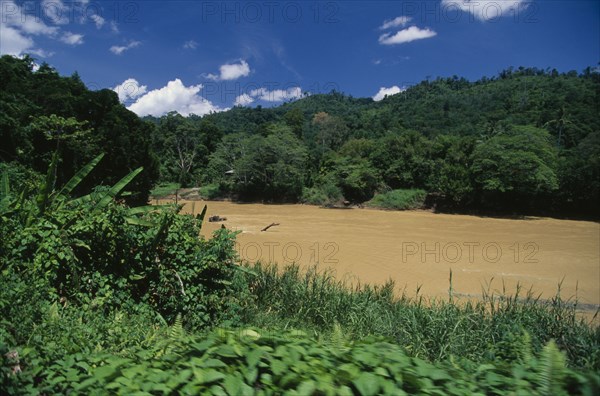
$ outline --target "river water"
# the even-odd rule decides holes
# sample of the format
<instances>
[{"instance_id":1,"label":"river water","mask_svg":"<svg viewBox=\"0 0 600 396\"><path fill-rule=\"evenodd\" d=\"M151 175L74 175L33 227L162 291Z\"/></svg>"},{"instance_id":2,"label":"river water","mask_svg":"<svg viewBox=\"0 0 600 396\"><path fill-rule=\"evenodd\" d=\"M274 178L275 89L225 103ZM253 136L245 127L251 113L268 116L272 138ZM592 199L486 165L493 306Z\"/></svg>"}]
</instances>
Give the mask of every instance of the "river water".
<instances>
[{"instance_id":1,"label":"river water","mask_svg":"<svg viewBox=\"0 0 600 396\"><path fill-rule=\"evenodd\" d=\"M228 219L222 223L204 223L203 234L208 236L223 223L227 228L240 231L237 248L241 258L250 261L262 260L283 264L296 262L305 267L312 265L333 270L337 278L352 283L356 282L378 284L392 278L399 289L413 296L418 286L422 295L433 297L444 297L448 295L450 269L452 272L452 285L455 295L481 296L483 289L496 293L506 292L513 293L518 282L526 292L530 287L544 298L555 296L559 283L563 299L577 296L579 302L591 310L600 303L600 224L595 222L562 220L547 218L505 219L460 215L435 214L423 211L385 211L370 209L327 209L304 205L281 205L241 204L226 202L184 202L184 213L199 213L204 205L208 205L207 216L219 215ZM261 229L273 223L279 223L262 233Z\"/></svg>"}]
</instances>

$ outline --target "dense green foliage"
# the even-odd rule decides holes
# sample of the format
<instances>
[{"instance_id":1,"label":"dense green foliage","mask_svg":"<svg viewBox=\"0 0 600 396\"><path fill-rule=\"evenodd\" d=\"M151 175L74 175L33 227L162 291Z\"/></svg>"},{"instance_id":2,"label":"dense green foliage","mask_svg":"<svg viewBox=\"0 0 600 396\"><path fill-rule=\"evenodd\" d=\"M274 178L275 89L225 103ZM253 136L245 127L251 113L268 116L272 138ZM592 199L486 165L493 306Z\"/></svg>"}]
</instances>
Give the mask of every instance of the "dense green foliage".
<instances>
[{"instance_id":1,"label":"dense green foliage","mask_svg":"<svg viewBox=\"0 0 600 396\"><path fill-rule=\"evenodd\" d=\"M244 200L299 200L328 206L346 200L356 203L368 201L377 193L395 189L423 189L429 193L428 204L441 209L544 213L577 212L588 215L598 215L597 202L600 198L600 117L596 114L599 107L600 73L587 69L580 75L574 72L561 74L553 70L519 68L505 70L495 77L472 82L456 77L425 81L379 102L368 99L356 99L336 92L314 95L270 109L236 107L226 112L186 118L173 114L154 120L157 125L154 148L163 162L163 180L181 180L180 156L174 154L187 138L196 142L187 146L190 158L194 152L195 160L185 172L187 184L218 183L220 194ZM272 171L272 165L281 170L279 175ZM283 159L285 167L275 159ZM174 143L164 144L170 138Z\"/></svg>"},{"instance_id":2,"label":"dense green foliage","mask_svg":"<svg viewBox=\"0 0 600 396\"><path fill-rule=\"evenodd\" d=\"M416 209L423 207L426 196L426 192L422 190L393 190L388 192L377 195L367 203L368 206L377 208L401 210Z\"/></svg>"},{"instance_id":3,"label":"dense green foliage","mask_svg":"<svg viewBox=\"0 0 600 396\"><path fill-rule=\"evenodd\" d=\"M100 152L106 153L106 160L102 162L80 187L82 191L101 183L113 184L122 173L142 166L147 170L128 186L133 195L127 198L129 202L146 203L149 192L159 176L158 163L151 149L149 137L154 126L141 120L134 114L121 105L115 92L108 89L94 91L88 90L77 74L64 78L46 64L42 64L35 72L33 60L28 57L20 59L5 55L0 58L0 140L0 162L13 162L37 172L44 172L50 163L53 152L58 151L61 165L58 169L57 182L64 183L80 168Z\"/></svg>"},{"instance_id":4,"label":"dense green foliage","mask_svg":"<svg viewBox=\"0 0 600 396\"><path fill-rule=\"evenodd\" d=\"M101 394L107 392L118 394L154 394L271 395L287 392L292 395L358 395L371 396L381 394L397 395L420 394L467 395L480 394L503 395L594 395L600 388L600 376L592 373L580 373L565 367L565 359L553 343L549 343L538 357L526 356L525 360L514 365L500 363L479 365L460 359L434 364L409 356L397 345L378 339L368 339L350 343L341 334L328 343L317 342L302 332L261 333L251 329L236 332L218 331L205 336L187 336L178 322L168 332L145 348L132 347L125 356L107 353L82 354L76 353L56 361L44 361L32 352L26 355L27 359L48 368L38 377L22 376L10 377L6 388L13 394L41 392L56 394Z\"/></svg>"}]
</instances>

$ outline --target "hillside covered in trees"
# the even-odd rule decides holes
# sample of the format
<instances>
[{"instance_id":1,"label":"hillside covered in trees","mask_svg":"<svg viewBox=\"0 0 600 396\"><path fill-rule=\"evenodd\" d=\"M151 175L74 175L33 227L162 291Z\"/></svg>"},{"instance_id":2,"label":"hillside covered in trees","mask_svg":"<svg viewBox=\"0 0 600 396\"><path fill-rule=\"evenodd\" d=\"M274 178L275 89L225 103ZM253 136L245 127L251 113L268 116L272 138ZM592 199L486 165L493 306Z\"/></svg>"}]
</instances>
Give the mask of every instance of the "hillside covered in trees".
<instances>
[{"instance_id":1,"label":"hillside covered in trees","mask_svg":"<svg viewBox=\"0 0 600 396\"><path fill-rule=\"evenodd\" d=\"M396 189L422 189L428 192L431 203L447 209L474 209L542 213L576 212L594 214L600 190L600 132L599 101L600 75L588 69L581 74L520 68L503 71L497 77L471 82L455 76L423 82L401 93L377 102L367 98L358 99L335 92L312 96L274 108L252 108L236 107L226 112L186 118L173 113L153 120L157 126L152 144L160 159L162 181L177 181L184 185L212 186L205 191L213 195L232 195L242 200L299 201L320 204L331 204L345 199L355 203L368 201L376 194Z\"/></svg>"},{"instance_id":2,"label":"hillside covered in trees","mask_svg":"<svg viewBox=\"0 0 600 396\"><path fill-rule=\"evenodd\" d=\"M0 59L0 135L3 142L0 157L16 175L31 170L44 173L54 150L58 149L62 163L58 181L67 181L74 171L103 151L108 156L90 178L88 187L101 181L114 184L116 171L144 166L146 171L131 187L133 201L144 202L152 186L159 182L176 182L183 186L199 186L207 198L228 197L244 201L304 202L329 206L342 202L363 203L398 190L421 191L428 204L443 210L471 210L522 213L598 215L597 202L600 197L600 126L599 107L600 73L589 68L580 73L530 68L506 69L494 77L472 82L456 76L423 82L377 103L369 98L355 98L336 92L317 94L273 108L236 107L226 112L184 117L176 113L142 120L119 103L116 93L109 90L89 91L77 75L62 77L47 64L34 71L32 58L18 59L6 56Z\"/></svg>"}]
</instances>

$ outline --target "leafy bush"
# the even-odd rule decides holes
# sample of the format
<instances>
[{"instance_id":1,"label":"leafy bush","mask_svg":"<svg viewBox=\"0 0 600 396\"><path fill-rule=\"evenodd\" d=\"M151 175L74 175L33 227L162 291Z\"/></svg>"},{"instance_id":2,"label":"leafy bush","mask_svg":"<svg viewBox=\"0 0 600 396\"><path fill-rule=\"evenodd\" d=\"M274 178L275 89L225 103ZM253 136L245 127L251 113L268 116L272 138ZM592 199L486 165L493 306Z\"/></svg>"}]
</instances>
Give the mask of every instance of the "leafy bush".
<instances>
[{"instance_id":1,"label":"leafy bush","mask_svg":"<svg viewBox=\"0 0 600 396\"><path fill-rule=\"evenodd\" d=\"M328 207L336 204L343 200L342 191L332 180L326 180L325 182L317 186L310 188L303 188L302 202L313 205L318 205Z\"/></svg>"},{"instance_id":2,"label":"leafy bush","mask_svg":"<svg viewBox=\"0 0 600 396\"><path fill-rule=\"evenodd\" d=\"M49 170L47 182L42 186L35 200L12 199L4 187L0 198L2 203L2 224L10 224L12 229L2 228L2 280L45 282L43 301L68 303L84 307L89 306L122 307L142 303L149 305L168 321L172 321L177 315L183 315L187 325L201 327L226 314L228 304L234 300L230 281L235 271L234 233L224 229L218 230L210 241L199 237L205 209L198 217L178 215L180 207L170 206L152 206L129 208L113 199L142 169L134 171L112 187L101 188L86 196L71 201L63 192L72 190L100 160L100 155L58 191L51 190L54 164ZM12 295L1 305L10 309L18 295Z\"/></svg>"},{"instance_id":3,"label":"leafy bush","mask_svg":"<svg viewBox=\"0 0 600 396\"><path fill-rule=\"evenodd\" d=\"M201 187L200 188L200 196L204 199L211 200L219 198L223 196L224 195L219 184L208 184Z\"/></svg>"},{"instance_id":4,"label":"leafy bush","mask_svg":"<svg viewBox=\"0 0 600 396\"><path fill-rule=\"evenodd\" d=\"M11 186L18 186L21 191L23 189L30 193L36 190L38 185L43 181L43 176L30 168L16 162L12 162L8 163L0 162L0 175L6 174L9 182Z\"/></svg>"},{"instance_id":5,"label":"leafy bush","mask_svg":"<svg viewBox=\"0 0 600 396\"><path fill-rule=\"evenodd\" d=\"M463 360L432 364L405 354L400 346L378 339L368 339L353 343L341 339L333 343L320 343L301 332L291 331L272 334L248 329L237 332L217 331L205 336L186 336L180 322L176 322L169 332L148 348L134 348L128 356L105 353L73 353L55 361L39 361L35 353L25 352L20 362L24 365L24 371L16 376L9 373L15 359L3 359L4 386L12 395L33 393L60 394L76 393L93 394L108 392L118 394L174 394L263 395L285 393L301 395L325 394L354 395L400 394L444 394L461 395L484 394L560 395L575 394L593 394L599 390L600 378L597 373L583 372L577 373L565 367L564 358L553 343L549 343L538 357L533 357L526 362L510 365L503 363L479 365ZM47 368L39 372L34 362Z\"/></svg>"},{"instance_id":6,"label":"leafy bush","mask_svg":"<svg viewBox=\"0 0 600 396\"><path fill-rule=\"evenodd\" d=\"M366 204L367 206L387 209L404 210L417 209L423 207L424 202L427 194L424 190L414 189L398 189L377 195Z\"/></svg>"}]
</instances>

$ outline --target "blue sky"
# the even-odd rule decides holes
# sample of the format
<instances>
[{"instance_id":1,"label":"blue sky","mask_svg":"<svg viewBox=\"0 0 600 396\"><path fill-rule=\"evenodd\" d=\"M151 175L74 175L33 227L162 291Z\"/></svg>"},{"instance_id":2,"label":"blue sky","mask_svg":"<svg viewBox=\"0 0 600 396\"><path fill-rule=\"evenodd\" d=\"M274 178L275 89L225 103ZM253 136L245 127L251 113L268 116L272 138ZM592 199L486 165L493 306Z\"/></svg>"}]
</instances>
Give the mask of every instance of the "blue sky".
<instances>
[{"instance_id":1,"label":"blue sky","mask_svg":"<svg viewBox=\"0 0 600 396\"><path fill-rule=\"evenodd\" d=\"M366 1L233 1L68 1L50 0L31 2L1 0L0 53L18 55L30 53L40 62L48 62L62 74L78 73L91 89L114 88L128 107L140 115L160 115L173 110L186 114L224 110L235 105L270 106L301 97L305 93L323 93L335 89L357 97L372 97L377 100L428 78L458 75L472 80L493 75L510 66L549 67L565 71L597 66L600 59L600 1L504 0Z\"/></svg>"}]
</instances>

